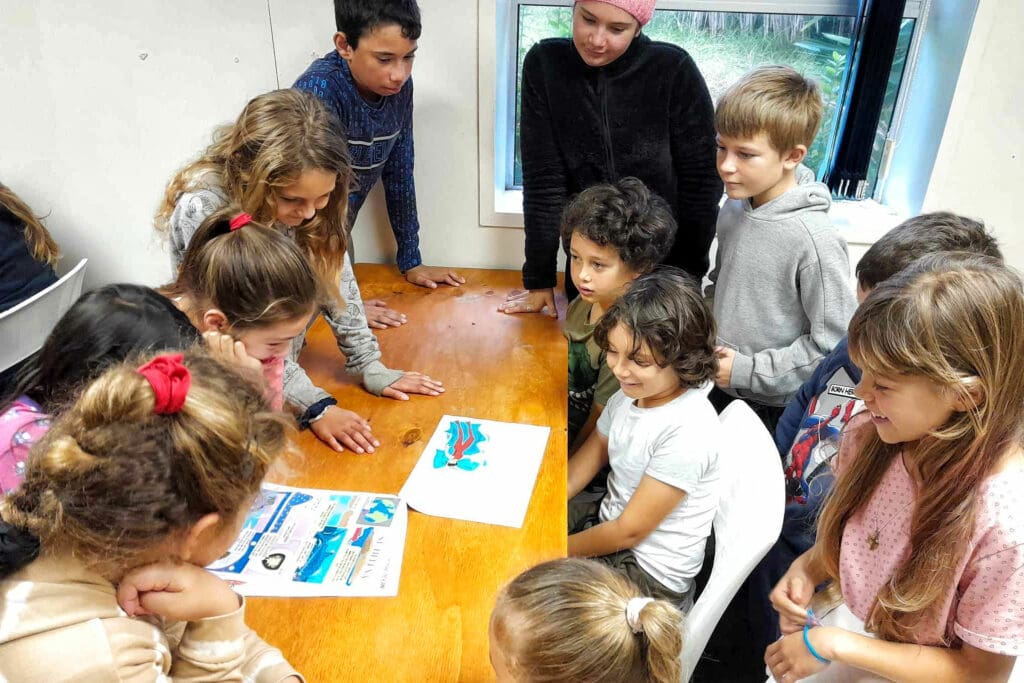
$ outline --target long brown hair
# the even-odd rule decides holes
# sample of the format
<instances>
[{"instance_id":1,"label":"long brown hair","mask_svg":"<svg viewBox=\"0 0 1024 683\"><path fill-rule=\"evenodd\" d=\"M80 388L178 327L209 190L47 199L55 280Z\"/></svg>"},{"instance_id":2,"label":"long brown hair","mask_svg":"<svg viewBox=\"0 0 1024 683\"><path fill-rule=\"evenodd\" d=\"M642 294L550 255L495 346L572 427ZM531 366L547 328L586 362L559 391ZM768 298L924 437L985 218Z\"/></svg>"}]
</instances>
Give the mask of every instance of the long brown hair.
<instances>
[{"instance_id":1,"label":"long brown hair","mask_svg":"<svg viewBox=\"0 0 1024 683\"><path fill-rule=\"evenodd\" d=\"M994 470L1003 455L1022 444L1022 407L1024 403L1024 298L1020 278L990 257L945 254L927 257L875 288L853 317L848 335L851 359L865 371L884 376L911 375L928 379L956 398L968 409L953 413L944 425L914 443L914 459L921 477L910 528L911 554L879 592L866 626L885 640L910 641L917 625L937 607L956 579L954 574L972 536L977 514L978 490ZM869 499L903 444L885 444L872 429L860 450L838 478L819 520L816 556L830 578L838 586L840 549L845 523Z\"/></svg>"},{"instance_id":2,"label":"long brown hair","mask_svg":"<svg viewBox=\"0 0 1024 683\"><path fill-rule=\"evenodd\" d=\"M12 215L17 222L23 224L25 240L34 259L39 262L54 267L60 257L59 247L48 231L24 201L19 198L10 188L0 183L0 208Z\"/></svg>"},{"instance_id":3,"label":"long brown hair","mask_svg":"<svg viewBox=\"0 0 1024 683\"><path fill-rule=\"evenodd\" d=\"M183 363L191 373L191 384L182 411L170 415L154 414L154 393L150 383L136 369L150 358L133 359L110 369L89 385L71 409L61 416L29 456L25 479L19 488L0 501L0 516L5 524L38 540L43 550L72 552L87 565L120 563L127 567L170 535L185 529L210 512L232 520L254 495L274 459L286 449L288 429L282 417L270 412L266 401L250 382L201 352L185 352ZM4 565L5 572L19 567Z\"/></svg>"},{"instance_id":4,"label":"long brown hair","mask_svg":"<svg viewBox=\"0 0 1024 683\"><path fill-rule=\"evenodd\" d=\"M336 174L336 182L327 204L307 223L296 229L296 239L325 285L337 286L345 259L348 194L352 172L344 131L338 119L312 94L292 89L281 89L257 96L248 103L234 124L223 126L215 131L212 144L196 159L177 172L168 185L155 219L158 231L166 231L177 201L183 193L203 187L203 175L212 174L230 202L238 205L260 222L273 226L277 214L276 203L279 190L296 182L304 171L321 170Z\"/></svg>"},{"instance_id":5,"label":"long brown hair","mask_svg":"<svg viewBox=\"0 0 1024 683\"><path fill-rule=\"evenodd\" d=\"M208 217L193 236L184 255L176 281L160 291L172 298L185 298L188 303L186 313L198 324L199 309L214 307L220 309L234 330L251 329L311 315L322 297L319 282L305 255L293 241L278 231L255 222L251 222L233 231L230 226L230 221L241 213L239 208L229 205Z\"/></svg>"},{"instance_id":6,"label":"long brown hair","mask_svg":"<svg viewBox=\"0 0 1024 683\"><path fill-rule=\"evenodd\" d=\"M560 683L564 681L629 681L633 683L678 683L681 679L682 618L679 610L665 600L650 601L638 612L639 633L634 632L627 620L625 607L631 598L641 597L639 589L625 576L596 561L571 558L545 562L525 571L503 588L497 599L492 616L493 632L518 679L530 683Z\"/></svg>"}]
</instances>

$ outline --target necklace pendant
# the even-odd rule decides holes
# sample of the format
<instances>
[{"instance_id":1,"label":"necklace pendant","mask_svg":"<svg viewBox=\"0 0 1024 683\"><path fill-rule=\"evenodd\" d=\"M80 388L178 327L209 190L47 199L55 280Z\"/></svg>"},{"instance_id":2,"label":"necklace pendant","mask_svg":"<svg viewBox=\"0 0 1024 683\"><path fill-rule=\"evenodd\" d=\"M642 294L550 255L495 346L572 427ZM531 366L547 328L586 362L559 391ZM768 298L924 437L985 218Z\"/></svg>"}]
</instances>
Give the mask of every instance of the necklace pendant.
<instances>
[{"instance_id":1,"label":"necklace pendant","mask_svg":"<svg viewBox=\"0 0 1024 683\"><path fill-rule=\"evenodd\" d=\"M869 535L866 540L870 551L876 550L879 545L879 531L875 530L873 534Z\"/></svg>"}]
</instances>

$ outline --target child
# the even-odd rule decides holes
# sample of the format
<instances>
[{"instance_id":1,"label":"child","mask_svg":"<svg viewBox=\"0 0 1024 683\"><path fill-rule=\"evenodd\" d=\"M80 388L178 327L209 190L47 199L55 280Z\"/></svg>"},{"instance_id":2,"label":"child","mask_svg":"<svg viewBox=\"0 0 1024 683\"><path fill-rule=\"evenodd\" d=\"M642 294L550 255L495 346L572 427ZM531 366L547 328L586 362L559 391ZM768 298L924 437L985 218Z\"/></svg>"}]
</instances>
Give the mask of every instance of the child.
<instances>
[{"instance_id":1,"label":"child","mask_svg":"<svg viewBox=\"0 0 1024 683\"><path fill-rule=\"evenodd\" d=\"M679 271L665 269L636 279L622 298L609 308L595 330L595 338L607 355L607 362L622 387L609 401L589 438L570 460L568 465L569 527L568 551L570 556L595 557L627 574L646 594L665 598L686 610L693 600L693 578L700 569L718 500L717 415L699 387L715 375L714 322L695 282ZM610 465L606 495L598 501L588 493L576 496L604 465Z\"/></svg>"},{"instance_id":2,"label":"child","mask_svg":"<svg viewBox=\"0 0 1024 683\"><path fill-rule=\"evenodd\" d=\"M408 281L419 286L436 288L438 283L458 286L466 281L453 270L423 265L419 250L419 227L413 171L414 152L413 129L413 85L411 73L421 27L419 8L415 0L334 0L337 32L334 36L334 50L312 63L292 86L316 95L342 122L353 159L354 183L348 195L348 236L351 244L351 229L370 190L382 179L391 226L397 242L397 265ZM382 300L365 301L369 319L379 327L403 325L406 318L387 308Z\"/></svg>"},{"instance_id":3,"label":"child","mask_svg":"<svg viewBox=\"0 0 1024 683\"><path fill-rule=\"evenodd\" d=\"M50 427L50 418L72 399L85 384L109 367L132 355L162 350L188 348L198 341L198 334L186 317L161 295L148 287L126 284L114 284L105 286L82 295L57 323L40 350L30 358L20 373L14 389L0 404L0 493L10 492L22 481L28 451Z\"/></svg>"},{"instance_id":4,"label":"child","mask_svg":"<svg viewBox=\"0 0 1024 683\"><path fill-rule=\"evenodd\" d=\"M252 221L250 216L229 205L207 218L192 238L180 266L177 280L164 289L200 331L227 334L245 348L240 354L259 361L267 386L267 399L274 411L282 409L284 362L291 352L293 340L303 337L309 321L322 297L318 291L318 281L309 263L296 244L283 234ZM359 425L365 437L372 440L368 425Z\"/></svg>"},{"instance_id":5,"label":"child","mask_svg":"<svg viewBox=\"0 0 1024 683\"><path fill-rule=\"evenodd\" d=\"M756 663L760 654L779 637L778 618L768 599L770 592L796 558L814 545L816 521L833 481L831 462L838 449L841 431L863 407L863 403L855 394L855 384L861 380L861 370L850 360L845 336L821 363L786 408L775 433L776 443L784 460L787 491L786 509L780 538L747 579L748 600L731 617L743 621L745 638L732 638L730 659L751 662L751 675L764 672ZM1003 260L995 241L983 224L950 212L926 213L907 220L879 239L865 254L857 265L857 298L861 302L876 285L888 279L926 254L950 251L970 252ZM736 652L747 644L746 657Z\"/></svg>"},{"instance_id":6,"label":"child","mask_svg":"<svg viewBox=\"0 0 1024 683\"><path fill-rule=\"evenodd\" d=\"M27 205L9 188L0 183L0 311L5 311L56 282L57 277L53 269L60 255L58 246L44 226Z\"/></svg>"},{"instance_id":7,"label":"child","mask_svg":"<svg viewBox=\"0 0 1024 683\"><path fill-rule=\"evenodd\" d=\"M1024 296L1020 279L991 257L940 254L926 257L874 289L856 313L849 327L849 354L863 374L855 390L867 409L850 424L835 463L836 481L820 518L815 546L796 560L770 596L786 635L767 649L765 659L777 681L797 680L825 669L829 660L892 680L1006 680L1017 656L1024 654L1024 607L1019 598L1024 588L1024 503L1018 494L1024 486L1024 454L1022 448L1024 389ZM814 587L827 580L875 639L833 627L806 627Z\"/></svg>"},{"instance_id":8,"label":"child","mask_svg":"<svg viewBox=\"0 0 1024 683\"><path fill-rule=\"evenodd\" d=\"M711 399L719 411L736 396L748 402L772 433L787 401L810 376L815 366L838 342L855 307L845 242L830 224L827 214L831 201L828 189L800 164L813 141L821 118L822 104L817 86L790 68L773 66L751 71L721 97L715 116L718 135L718 170L729 198L720 212L717 225L718 250L707 296L712 299L718 328L719 369Z\"/></svg>"},{"instance_id":9,"label":"child","mask_svg":"<svg viewBox=\"0 0 1024 683\"><path fill-rule=\"evenodd\" d=\"M322 311L336 337L349 373L361 374L364 386L372 393L400 400L408 400L408 392L435 396L444 391L441 383L419 373L388 369L381 362L377 340L367 327L357 284L345 251L345 205L350 169L343 133L339 123L314 96L295 90L278 90L256 97L248 103L235 124L219 129L201 157L178 172L169 184L156 219L158 229L170 232L171 258L176 273L188 241L208 216L229 203L240 206L256 220L273 226L294 239L306 255L326 290L340 285L340 305L329 298ZM379 441L364 436L361 417L338 407L332 395L314 385L296 361L302 344L296 343L285 365L284 390L285 399L300 411L300 425L311 425L316 436L336 450L343 450L343 445L358 452L373 452Z\"/></svg>"},{"instance_id":10,"label":"child","mask_svg":"<svg viewBox=\"0 0 1024 683\"><path fill-rule=\"evenodd\" d=\"M570 455L587 438L609 398L619 387L612 372L605 362L604 354L593 339L594 328L608 307L617 300L634 279L653 270L672 244L677 225L666 202L646 188L641 181L630 177L613 184L596 185L583 191L567 205L562 218L562 238L570 253L570 273L580 295L569 304L563 330L569 341L569 433Z\"/></svg>"},{"instance_id":11,"label":"child","mask_svg":"<svg viewBox=\"0 0 1024 683\"><path fill-rule=\"evenodd\" d=\"M628 681L632 683L677 683L681 680L682 616L670 602L646 597L625 577L597 562L578 559L560 559L543 563L525 571L503 588L497 599L490 622L490 658L499 683L559 683L567 681Z\"/></svg>"},{"instance_id":12,"label":"child","mask_svg":"<svg viewBox=\"0 0 1024 683\"><path fill-rule=\"evenodd\" d=\"M216 360L194 353L155 356L114 366L92 383L31 453L23 486L0 500L0 527L6 540L0 549L0 601L4 606L4 627L0 632L0 676L7 680L67 681L250 680L271 683L301 680L279 653L255 636L244 624L245 603L228 584L202 569L231 547L268 468L286 446L286 427L248 382Z\"/></svg>"},{"instance_id":13,"label":"child","mask_svg":"<svg viewBox=\"0 0 1024 683\"><path fill-rule=\"evenodd\" d=\"M0 313L6 311L55 283L58 279L54 271L59 255L58 246L44 226L27 205L11 190L0 182ZM18 363L0 372L0 393L7 392L22 364Z\"/></svg>"}]
</instances>

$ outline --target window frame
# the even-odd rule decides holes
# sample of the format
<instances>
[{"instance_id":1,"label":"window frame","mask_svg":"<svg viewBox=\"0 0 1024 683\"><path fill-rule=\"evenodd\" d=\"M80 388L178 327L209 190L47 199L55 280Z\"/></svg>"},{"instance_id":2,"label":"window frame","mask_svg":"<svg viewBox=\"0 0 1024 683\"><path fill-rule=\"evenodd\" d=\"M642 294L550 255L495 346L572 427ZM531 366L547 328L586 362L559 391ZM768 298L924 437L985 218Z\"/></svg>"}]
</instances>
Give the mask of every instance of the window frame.
<instances>
[{"instance_id":1,"label":"window frame","mask_svg":"<svg viewBox=\"0 0 1024 683\"><path fill-rule=\"evenodd\" d=\"M479 151L480 225L488 227L523 227L521 189L509 187L509 180L514 176L516 97L516 72L518 59L518 20L521 6L571 7L575 0L478 0L479 32ZM857 10L858 0L659 0L657 10L667 10L852 16ZM898 130L906 103L923 28L929 0L907 0L903 17L917 20L908 53L907 65L895 105L891 134ZM888 166L888 154L882 157L876 196L881 193L882 173Z\"/></svg>"}]
</instances>

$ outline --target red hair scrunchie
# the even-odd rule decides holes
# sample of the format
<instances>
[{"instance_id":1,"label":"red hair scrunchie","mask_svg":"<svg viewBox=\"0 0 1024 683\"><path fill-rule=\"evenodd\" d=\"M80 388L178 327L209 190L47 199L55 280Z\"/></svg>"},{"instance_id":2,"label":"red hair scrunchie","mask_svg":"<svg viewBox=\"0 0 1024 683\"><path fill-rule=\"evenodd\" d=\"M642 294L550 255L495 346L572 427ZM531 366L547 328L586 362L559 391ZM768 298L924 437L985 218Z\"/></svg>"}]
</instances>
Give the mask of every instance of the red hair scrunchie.
<instances>
[{"instance_id":1,"label":"red hair scrunchie","mask_svg":"<svg viewBox=\"0 0 1024 683\"><path fill-rule=\"evenodd\" d=\"M246 213L241 213L230 220L229 225L230 231L234 231L252 222L252 218L250 214Z\"/></svg>"},{"instance_id":2,"label":"red hair scrunchie","mask_svg":"<svg viewBox=\"0 0 1024 683\"><path fill-rule=\"evenodd\" d=\"M137 372L145 377L152 388L154 395L154 406L153 413L158 414L173 414L179 412L184 405L191 383L191 376L188 368L182 364L183 353L160 355L138 368Z\"/></svg>"}]
</instances>

